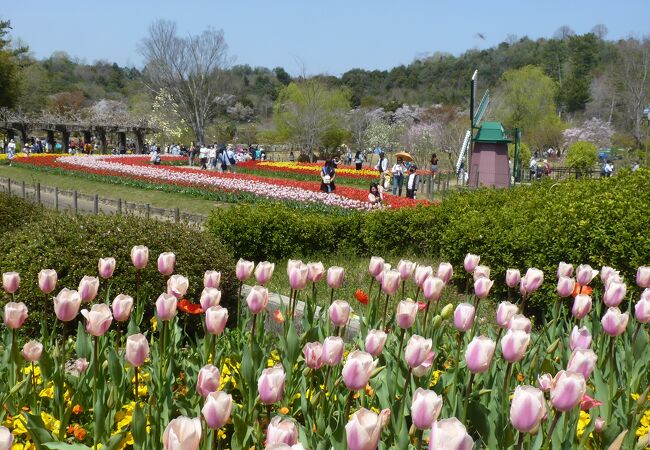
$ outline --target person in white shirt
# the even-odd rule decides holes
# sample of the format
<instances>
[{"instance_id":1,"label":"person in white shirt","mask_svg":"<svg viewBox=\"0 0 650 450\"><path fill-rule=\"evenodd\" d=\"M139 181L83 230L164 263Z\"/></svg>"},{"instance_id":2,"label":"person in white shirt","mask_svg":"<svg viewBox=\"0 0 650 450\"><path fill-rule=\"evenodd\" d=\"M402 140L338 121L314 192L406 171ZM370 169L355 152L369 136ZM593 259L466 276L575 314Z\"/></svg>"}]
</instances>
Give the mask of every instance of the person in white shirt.
<instances>
[{"instance_id":1,"label":"person in white shirt","mask_svg":"<svg viewBox=\"0 0 650 450\"><path fill-rule=\"evenodd\" d=\"M205 145L201 144L199 152L200 165L201 169L207 169L208 155L208 149Z\"/></svg>"},{"instance_id":2,"label":"person in white shirt","mask_svg":"<svg viewBox=\"0 0 650 450\"><path fill-rule=\"evenodd\" d=\"M404 163L402 158L398 158L396 163L393 166L391 171L393 179L393 185L392 194L395 195L401 196L405 169Z\"/></svg>"},{"instance_id":3,"label":"person in white shirt","mask_svg":"<svg viewBox=\"0 0 650 450\"><path fill-rule=\"evenodd\" d=\"M209 166L212 170L216 168L217 160L217 151L216 146L213 145L208 148L208 154Z\"/></svg>"},{"instance_id":4,"label":"person in white shirt","mask_svg":"<svg viewBox=\"0 0 650 450\"><path fill-rule=\"evenodd\" d=\"M12 164L12 161L15 155L15 151L16 147L15 144L14 139L11 139L7 146L7 158L9 161L9 166L13 165Z\"/></svg>"},{"instance_id":5,"label":"person in white shirt","mask_svg":"<svg viewBox=\"0 0 650 450\"><path fill-rule=\"evenodd\" d=\"M375 169L379 171L379 184L382 186L386 185L385 184L385 177L388 167L388 161L383 151L382 150L379 154L380 158L376 166L375 165Z\"/></svg>"},{"instance_id":6,"label":"person in white shirt","mask_svg":"<svg viewBox=\"0 0 650 450\"><path fill-rule=\"evenodd\" d=\"M409 173L406 180L406 197L408 198L415 199L419 181L419 177L417 174L417 166L413 164L409 169Z\"/></svg>"}]
</instances>

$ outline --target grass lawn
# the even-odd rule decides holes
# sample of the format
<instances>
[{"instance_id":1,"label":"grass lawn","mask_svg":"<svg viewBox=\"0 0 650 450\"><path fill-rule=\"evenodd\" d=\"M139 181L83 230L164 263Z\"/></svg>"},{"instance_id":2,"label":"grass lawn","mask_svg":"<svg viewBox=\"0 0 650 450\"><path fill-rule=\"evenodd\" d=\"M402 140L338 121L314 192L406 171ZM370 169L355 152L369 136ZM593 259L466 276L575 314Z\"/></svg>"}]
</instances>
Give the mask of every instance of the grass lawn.
<instances>
[{"instance_id":1,"label":"grass lawn","mask_svg":"<svg viewBox=\"0 0 650 450\"><path fill-rule=\"evenodd\" d=\"M208 214L210 210L224 205L218 202L193 197L179 193L162 192L93 181L70 175L58 175L16 166L0 165L0 177L10 178L17 181L24 181L29 184L39 182L44 186L56 187L67 190L76 190L80 193L91 194L97 194L102 198L115 199L121 199L131 202L146 204L160 208L172 209L178 207L183 211L191 213Z\"/></svg>"}]
</instances>

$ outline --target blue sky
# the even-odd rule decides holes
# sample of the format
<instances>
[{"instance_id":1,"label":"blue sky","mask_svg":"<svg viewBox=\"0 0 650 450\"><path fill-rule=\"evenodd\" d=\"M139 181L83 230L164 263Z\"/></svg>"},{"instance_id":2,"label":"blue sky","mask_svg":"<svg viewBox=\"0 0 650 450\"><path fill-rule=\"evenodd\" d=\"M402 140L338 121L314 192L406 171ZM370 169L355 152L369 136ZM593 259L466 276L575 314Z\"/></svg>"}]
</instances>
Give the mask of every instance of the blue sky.
<instances>
[{"instance_id":1,"label":"blue sky","mask_svg":"<svg viewBox=\"0 0 650 450\"><path fill-rule=\"evenodd\" d=\"M5 0L0 17L11 20L14 29L13 36L21 38L28 43L36 57L46 57L58 49L89 62L100 59L140 67L142 63L136 44L146 35L148 24L159 18L175 20L182 34L199 32L209 26L223 30L235 63L270 67L281 66L294 75L305 69L308 74L323 73L338 75L352 68L385 69L410 62L417 57L439 51L457 55L470 48L487 48L502 42L508 36L550 37L559 26L567 24L579 34L587 32L596 24L603 23L609 28L608 40L649 33L650 0L495 0L491 1L461 0L450 1L422 0L331 0L327 1L295 0L174 1L164 0L61 0L55 1ZM477 33L482 33L486 39L478 38Z\"/></svg>"}]
</instances>

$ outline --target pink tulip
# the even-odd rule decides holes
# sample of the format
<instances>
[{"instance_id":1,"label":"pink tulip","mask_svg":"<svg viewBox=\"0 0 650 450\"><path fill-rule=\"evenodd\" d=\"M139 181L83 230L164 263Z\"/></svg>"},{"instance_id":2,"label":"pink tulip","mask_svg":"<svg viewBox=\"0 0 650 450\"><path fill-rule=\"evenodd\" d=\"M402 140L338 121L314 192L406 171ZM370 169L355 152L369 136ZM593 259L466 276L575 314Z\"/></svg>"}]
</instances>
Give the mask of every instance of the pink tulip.
<instances>
[{"instance_id":1,"label":"pink tulip","mask_svg":"<svg viewBox=\"0 0 650 450\"><path fill-rule=\"evenodd\" d=\"M196 389L199 394L203 397L205 397L212 392L218 391L220 386L220 372L218 368L210 364L209 364L202 367L199 372L197 382Z\"/></svg>"},{"instance_id":2,"label":"pink tulip","mask_svg":"<svg viewBox=\"0 0 650 450\"><path fill-rule=\"evenodd\" d=\"M302 290L307 285L308 277L308 267L304 264L301 263L291 268L289 275L289 282L291 289L296 290Z\"/></svg>"},{"instance_id":3,"label":"pink tulip","mask_svg":"<svg viewBox=\"0 0 650 450\"><path fill-rule=\"evenodd\" d=\"M7 428L3 426L0 426L0 450L11 450L13 447L14 438L12 432Z\"/></svg>"},{"instance_id":4,"label":"pink tulip","mask_svg":"<svg viewBox=\"0 0 650 450\"><path fill-rule=\"evenodd\" d=\"M576 285L575 279L562 276L558 278L557 288L557 292L560 297L564 298L568 297L572 295L575 288L575 283Z\"/></svg>"},{"instance_id":5,"label":"pink tulip","mask_svg":"<svg viewBox=\"0 0 650 450\"><path fill-rule=\"evenodd\" d=\"M383 273L385 263L384 259L380 257L373 256L370 260L369 267L369 274L374 278L376 278L382 271Z\"/></svg>"},{"instance_id":6,"label":"pink tulip","mask_svg":"<svg viewBox=\"0 0 650 450\"><path fill-rule=\"evenodd\" d=\"M264 311L267 307L269 301L269 297L268 290L261 286L253 286L250 291L246 299L247 304L252 314L258 314Z\"/></svg>"},{"instance_id":7,"label":"pink tulip","mask_svg":"<svg viewBox=\"0 0 650 450\"><path fill-rule=\"evenodd\" d=\"M58 320L65 322L71 321L77 316L81 302L81 298L78 292L76 291L63 288L54 299L54 309Z\"/></svg>"},{"instance_id":8,"label":"pink tulip","mask_svg":"<svg viewBox=\"0 0 650 450\"><path fill-rule=\"evenodd\" d=\"M323 364L323 345L319 342L311 342L306 344L303 348L303 353L305 361L306 366L312 369L316 370L321 368Z\"/></svg>"},{"instance_id":9,"label":"pink tulip","mask_svg":"<svg viewBox=\"0 0 650 450\"><path fill-rule=\"evenodd\" d=\"M510 288L514 288L520 283L521 277L520 271L517 269L507 269L506 274L506 285Z\"/></svg>"},{"instance_id":10,"label":"pink tulip","mask_svg":"<svg viewBox=\"0 0 650 450\"><path fill-rule=\"evenodd\" d=\"M4 290L9 294L13 294L19 289L20 285L20 275L16 272L6 272L2 274L3 286Z\"/></svg>"},{"instance_id":11,"label":"pink tulip","mask_svg":"<svg viewBox=\"0 0 650 450\"><path fill-rule=\"evenodd\" d=\"M409 299L400 301L396 309L396 321L398 326L403 329L407 329L411 327L415 321L417 315L418 309L418 304Z\"/></svg>"},{"instance_id":12,"label":"pink tulip","mask_svg":"<svg viewBox=\"0 0 650 450\"><path fill-rule=\"evenodd\" d=\"M595 353L590 349L584 349L576 348L572 353L567 365L567 371L577 372L582 374L585 380L588 380L595 367L598 359Z\"/></svg>"},{"instance_id":13,"label":"pink tulip","mask_svg":"<svg viewBox=\"0 0 650 450\"><path fill-rule=\"evenodd\" d=\"M145 362L149 355L149 351L150 351L148 342L146 338L143 334L135 334L127 337L125 352L125 357L131 366L135 367L139 367Z\"/></svg>"},{"instance_id":14,"label":"pink tulip","mask_svg":"<svg viewBox=\"0 0 650 450\"><path fill-rule=\"evenodd\" d=\"M323 364L330 366L334 366L339 364L342 358L344 350L344 344L342 338L335 336L325 338L323 344L322 354Z\"/></svg>"},{"instance_id":15,"label":"pink tulip","mask_svg":"<svg viewBox=\"0 0 650 450\"><path fill-rule=\"evenodd\" d=\"M480 261L480 256L468 253L465 258L464 261L464 267L465 271L469 273L473 273L475 269L478 265Z\"/></svg>"},{"instance_id":16,"label":"pink tulip","mask_svg":"<svg viewBox=\"0 0 650 450\"><path fill-rule=\"evenodd\" d=\"M432 277L433 271L432 266L427 266L417 265L415 270L414 279L415 284L421 288L422 288L423 284L428 277Z\"/></svg>"},{"instance_id":17,"label":"pink tulip","mask_svg":"<svg viewBox=\"0 0 650 450\"><path fill-rule=\"evenodd\" d=\"M565 371L559 371L553 380L550 392L550 399L552 404L555 409L561 412L569 411L579 405L586 391L586 385L584 376L580 373Z\"/></svg>"},{"instance_id":18,"label":"pink tulip","mask_svg":"<svg viewBox=\"0 0 650 450\"><path fill-rule=\"evenodd\" d=\"M369 379L377 364L377 363L370 354L359 350L353 350L348 356L342 370L342 377L345 384L348 389L353 391L357 391L365 388L368 383Z\"/></svg>"},{"instance_id":19,"label":"pink tulip","mask_svg":"<svg viewBox=\"0 0 650 450\"><path fill-rule=\"evenodd\" d=\"M347 450L376 450L378 446L379 441L386 419L384 418L390 414L389 410L378 414L364 408L361 408L354 413L345 427L346 431Z\"/></svg>"},{"instance_id":20,"label":"pink tulip","mask_svg":"<svg viewBox=\"0 0 650 450\"><path fill-rule=\"evenodd\" d=\"M601 269L600 274L600 278L603 285L607 285L607 281L610 276L614 275L618 276L619 272L609 266L603 266Z\"/></svg>"},{"instance_id":21,"label":"pink tulip","mask_svg":"<svg viewBox=\"0 0 650 450\"><path fill-rule=\"evenodd\" d=\"M472 450L474 443L471 437L467 432L466 428L456 417L432 422L429 445L429 450Z\"/></svg>"},{"instance_id":22,"label":"pink tulip","mask_svg":"<svg viewBox=\"0 0 650 450\"><path fill-rule=\"evenodd\" d=\"M481 265L477 265L473 273L473 277L474 281L478 280L480 278L485 278L489 279L490 275L490 268L487 266Z\"/></svg>"},{"instance_id":23,"label":"pink tulip","mask_svg":"<svg viewBox=\"0 0 650 450\"><path fill-rule=\"evenodd\" d=\"M530 341L530 335L526 332L522 330L515 330L509 329L501 340L501 347L504 360L510 363L514 363L520 361L524 356Z\"/></svg>"},{"instance_id":24,"label":"pink tulip","mask_svg":"<svg viewBox=\"0 0 650 450\"><path fill-rule=\"evenodd\" d=\"M164 252L159 255L157 262L158 270L162 275L166 276L170 276L174 272L176 261L176 255L171 252Z\"/></svg>"},{"instance_id":25,"label":"pink tulip","mask_svg":"<svg viewBox=\"0 0 650 450\"><path fill-rule=\"evenodd\" d=\"M200 300L201 308L205 311L211 307L220 305L220 302L222 293L219 289L210 287L205 287L201 293Z\"/></svg>"},{"instance_id":26,"label":"pink tulip","mask_svg":"<svg viewBox=\"0 0 650 450\"><path fill-rule=\"evenodd\" d=\"M365 341L365 350L373 356L376 357L381 354L384 348L387 339L387 335L384 331L380 330L372 330L368 332Z\"/></svg>"},{"instance_id":27,"label":"pink tulip","mask_svg":"<svg viewBox=\"0 0 650 450\"><path fill-rule=\"evenodd\" d=\"M80 313L86 318L86 331L93 336L97 337L101 337L107 332L112 322L113 318L110 308L105 304L102 303L93 305L90 311L83 309Z\"/></svg>"},{"instance_id":28,"label":"pink tulip","mask_svg":"<svg viewBox=\"0 0 650 450\"><path fill-rule=\"evenodd\" d=\"M626 286L623 282L612 281L607 287L603 296L603 301L608 307L612 307L617 306L622 302L626 295Z\"/></svg>"},{"instance_id":29,"label":"pink tulip","mask_svg":"<svg viewBox=\"0 0 650 450\"><path fill-rule=\"evenodd\" d=\"M503 301L498 305L496 315L496 321L498 326L502 328L508 328L511 318L518 313L518 306L506 301Z\"/></svg>"},{"instance_id":30,"label":"pink tulip","mask_svg":"<svg viewBox=\"0 0 650 450\"><path fill-rule=\"evenodd\" d=\"M141 270L147 266L148 262L149 255L149 251L148 247L141 245L133 246L130 253L132 263L136 269Z\"/></svg>"},{"instance_id":31,"label":"pink tulip","mask_svg":"<svg viewBox=\"0 0 650 450\"><path fill-rule=\"evenodd\" d=\"M285 387L285 380L286 376L282 366L275 366L275 367L264 369L258 381L258 391L260 398L261 404L272 404L281 401Z\"/></svg>"},{"instance_id":32,"label":"pink tulip","mask_svg":"<svg viewBox=\"0 0 650 450\"><path fill-rule=\"evenodd\" d=\"M636 279L636 283L638 287L645 288L650 288L650 266L640 266L637 270Z\"/></svg>"},{"instance_id":33,"label":"pink tulip","mask_svg":"<svg viewBox=\"0 0 650 450\"><path fill-rule=\"evenodd\" d=\"M624 333L626 329L628 322L629 316L629 312L623 313L616 307L610 307L604 315L601 321L602 326L604 331L610 336L618 336Z\"/></svg>"},{"instance_id":34,"label":"pink tulip","mask_svg":"<svg viewBox=\"0 0 650 450\"><path fill-rule=\"evenodd\" d=\"M298 430L294 422L290 420L283 419L276 415L270 422L267 428L267 434L266 445L283 444L290 446L294 445L298 443Z\"/></svg>"},{"instance_id":35,"label":"pink tulip","mask_svg":"<svg viewBox=\"0 0 650 450\"><path fill-rule=\"evenodd\" d=\"M473 373L482 373L488 370L492 360L496 345L494 341L487 337L483 336L477 336L469 343L465 353L465 357L468 370Z\"/></svg>"},{"instance_id":36,"label":"pink tulip","mask_svg":"<svg viewBox=\"0 0 650 450\"><path fill-rule=\"evenodd\" d=\"M31 340L24 345L21 353L24 359L28 362L37 362L41 357L43 349L43 345L39 342L35 340Z\"/></svg>"},{"instance_id":37,"label":"pink tulip","mask_svg":"<svg viewBox=\"0 0 650 450\"><path fill-rule=\"evenodd\" d=\"M391 270L391 265L385 262L383 270L377 274L377 275L375 278L377 282L378 282L380 286L383 282L383 278L384 274L390 270Z\"/></svg>"},{"instance_id":38,"label":"pink tulip","mask_svg":"<svg viewBox=\"0 0 650 450\"><path fill-rule=\"evenodd\" d=\"M604 282L605 290L609 289L610 285L614 283L623 283L623 281L618 272L617 271L614 273L610 274L607 278L605 284Z\"/></svg>"},{"instance_id":39,"label":"pink tulip","mask_svg":"<svg viewBox=\"0 0 650 450\"><path fill-rule=\"evenodd\" d=\"M337 289L341 287L343 283L344 279L344 268L336 266L333 266L328 269L327 274L327 282L328 286L332 289Z\"/></svg>"},{"instance_id":40,"label":"pink tulip","mask_svg":"<svg viewBox=\"0 0 650 450\"><path fill-rule=\"evenodd\" d=\"M422 377L429 374L436 354L430 350L425 359L421 364L416 367L412 368L412 372L414 376L418 377Z\"/></svg>"},{"instance_id":41,"label":"pink tulip","mask_svg":"<svg viewBox=\"0 0 650 450\"><path fill-rule=\"evenodd\" d=\"M346 301L342 300L336 300L330 305L329 310L329 316L331 321L334 326L338 327L342 327L346 325L348 321L350 314L351 310L350 306Z\"/></svg>"},{"instance_id":42,"label":"pink tulip","mask_svg":"<svg viewBox=\"0 0 650 450\"><path fill-rule=\"evenodd\" d=\"M108 279L113 275L116 265L116 260L112 256L108 258L100 258L98 262L98 272L100 277L104 279Z\"/></svg>"},{"instance_id":43,"label":"pink tulip","mask_svg":"<svg viewBox=\"0 0 650 450\"><path fill-rule=\"evenodd\" d=\"M636 320L640 323L650 323L650 296L642 296L640 300L635 304L635 316Z\"/></svg>"},{"instance_id":44,"label":"pink tulip","mask_svg":"<svg viewBox=\"0 0 650 450\"><path fill-rule=\"evenodd\" d=\"M574 326L570 336L569 342L569 346L572 351L579 349L589 349L592 341L592 337L588 329L584 326L580 328Z\"/></svg>"},{"instance_id":45,"label":"pink tulip","mask_svg":"<svg viewBox=\"0 0 650 450\"><path fill-rule=\"evenodd\" d=\"M89 364L89 363L86 358L79 358L74 362L75 369L79 374L83 373L88 368Z\"/></svg>"},{"instance_id":46,"label":"pink tulip","mask_svg":"<svg viewBox=\"0 0 650 450\"><path fill-rule=\"evenodd\" d=\"M309 282L314 283L320 281L323 277L325 272L324 270L324 266L322 262L309 262L307 265L308 274L307 277Z\"/></svg>"},{"instance_id":47,"label":"pink tulip","mask_svg":"<svg viewBox=\"0 0 650 450\"><path fill-rule=\"evenodd\" d=\"M579 265L576 270L576 281L581 285L588 285L599 272L596 270L592 269L590 265Z\"/></svg>"},{"instance_id":48,"label":"pink tulip","mask_svg":"<svg viewBox=\"0 0 650 450\"><path fill-rule=\"evenodd\" d=\"M113 301L111 306L115 320L119 322L124 322L128 320L133 306L133 298L127 295L123 294L119 294Z\"/></svg>"},{"instance_id":49,"label":"pink tulip","mask_svg":"<svg viewBox=\"0 0 650 450\"><path fill-rule=\"evenodd\" d=\"M445 285L444 281L440 278L436 277L429 277L425 279L422 286L423 294L425 299L436 302L440 299Z\"/></svg>"},{"instance_id":50,"label":"pink tulip","mask_svg":"<svg viewBox=\"0 0 650 450\"><path fill-rule=\"evenodd\" d=\"M590 296L585 294L580 294L575 297L572 308L572 312L573 316L577 319L581 319L585 317L591 310L592 306L592 300Z\"/></svg>"},{"instance_id":51,"label":"pink tulip","mask_svg":"<svg viewBox=\"0 0 650 450\"><path fill-rule=\"evenodd\" d=\"M447 285L451 279L453 275L453 266L448 262L442 262L438 267L436 275L439 278Z\"/></svg>"},{"instance_id":52,"label":"pink tulip","mask_svg":"<svg viewBox=\"0 0 650 450\"><path fill-rule=\"evenodd\" d=\"M561 277L572 278L574 269L572 264L568 264L564 262L560 262L558 266L557 273L557 277L559 278Z\"/></svg>"},{"instance_id":53,"label":"pink tulip","mask_svg":"<svg viewBox=\"0 0 650 450\"><path fill-rule=\"evenodd\" d=\"M383 274L382 285L382 289L384 293L391 296L396 294L399 288L401 277L400 272L393 270L388 270Z\"/></svg>"},{"instance_id":54,"label":"pink tulip","mask_svg":"<svg viewBox=\"0 0 650 450\"><path fill-rule=\"evenodd\" d=\"M529 268L526 273L526 275L521 279L520 286L521 284L520 290L528 295L534 292L540 288L542 284L544 276L542 271L538 269L534 268Z\"/></svg>"},{"instance_id":55,"label":"pink tulip","mask_svg":"<svg viewBox=\"0 0 650 450\"><path fill-rule=\"evenodd\" d=\"M38 276L38 280L39 288L44 294L49 294L55 290L58 279L58 276L56 271L52 269L44 269L39 272Z\"/></svg>"},{"instance_id":56,"label":"pink tulip","mask_svg":"<svg viewBox=\"0 0 650 450\"><path fill-rule=\"evenodd\" d=\"M264 285L269 282L274 272L275 264L267 261L259 262L255 270L255 275L257 283L261 285Z\"/></svg>"},{"instance_id":57,"label":"pink tulip","mask_svg":"<svg viewBox=\"0 0 650 450\"><path fill-rule=\"evenodd\" d=\"M475 309L474 305L467 303L459 303L454 312L454 325L456 329L462 332L467 332L472 326L474 321L475 315Z\"/></svg>"},{"instance_id":58,"label":"pink tulip","mask_svg":"<svg viewBox=\"0 0 650 450\"><path fill-rule=\"evenodd\" d=\"M176 314L177 310L177 298L171 294L163 293L158 298L156 302L156 309L158 318L163 321L171 321Z\"/></svg>"},{"instance_id":59,"label":"pink tulip","mask_svg":"<svg viewBox=\"0 0 650 450\"><path fill-rule=\"evenodd\" d=\"M553 377L549 374L545 373L538 376L537 383L540 389L544 392L549 392L552 386L553 381Z\"/></svg>"},{"instance_id":60,"label":"pink tulip","mask_svg":"<svg viewBox=\"0 0 650 450\"><path fill-rule=\"evenodd\" d=\"M203 282L204 288L214 288L218 289L220 285L221 277L221 272L212 270L207 270L204 274Z\"/></svg>"},{"instance_id":61,"label":"pink tulip","mask_svg":"<svg viewBox=\"0 0 650 450\"><path fill-rule=\"evenodd\" d=\"M594 430L598 433L602 432L605 427L606 423L605 419L601 418L603 417L597 417L594 423Z\"/></svg>"},{"instance_id":62,"label":"pink tulip","mask_svg":"<svg viewBox=\"0 0 650 450\"><path fill-rule=\"evenodd\" d=\"M490 292L491 287L492 287L494 282L484 277L482 277L477 279L474 283L474 287L475 295L480 299L484 299L488 297Z\"/></svg>"},{"instance_id":63,"label":"pink tulip","mask_svg":"<svg viewBox=\"0 0 650 450\"><path fill-rule=\"evenodd\" d=\"M397 266L397 270L400 274L401 280L406 280L410 279L413 275L415 270L416 264L409 260L400 260Z\"/></svg>"},{"instance_id":64,"label":"pink tulip","mask_svg":"<svg viewBox=\"0 0 650 450\"><path fill-rule=\"evenodd\" d=\"M254 268L254 263L240 258L236 265L236 277L240 282L244 282L252 276Z\"/></svg>"},{"instance_id":65,"label":"pink tulip","mask_svg":"<svg viewBox=\"0 0 650 450\"><path fill-rule=\"evenodd\" d=\"M414 424L417 429L424 430L431 428L432 423L437 419L441 411L442 405L442 397L433 391L420 388L417 388L413 396L411 407L411 416Z\"/></svg>"},{"instance_id":66,"label":"pink tulip","mask_svg":"<svg viewBox=\"0 0 650 450\"><path fill-rule=\"evenodd\" d=\"M201 411L208 428L216 430L223 427L228 421L231 415L232 407L233 403L231 395L221 391L216 391L208 394Z\"/></svg>"},{"instance_id":67,"label":"pink tulip","mask_svg":"<svg viewBox=\"0 0 650 450\"><path fill-rule=\"evenodd\" d=\"M530 333L531 329L531 322L528 318L521 314L515 314L510 320L508 325L508 329L515 330L522 330L526 332L526 333Z\"/></svg>"},{"instance_id":68,"label":"pink tulip","mask_svg":"<svg viewBox=\"0 0 650 450\"><path fill-rule=\"evenodd\" d=\"M299 267L304 266L304 262L303 264L302 260L297 260L289 259L287 262L287 275L290 275L291 270L295 267Z\"/></svg>"},{"instance_id":69,"label":"pink tulip","mask_svg":"<svg viewBox=\"0 0 650 450\"><path fill-rule=\"evenodd\" d=\"M96 277L84 276L80 282L78 287L78 291L82 302L92 302L96 297L98 292L99 286L99 279Z\"/></svg>"},{"instance_id":70,"label":"pink tulip","mask_svg":"<svg viewBox=\"0 0 650 450\"><path fill-rule=\"evenodd\" d=\"M4 308L4 324L9 328L15 330L21 328L28 316L28 309L26 305L22 302L8 302Z\"/></svg>"},{"instance_id":71,"label":"pink tulip","mask_svg":"<svg viewBox=\"0 0 650 450\"><path fill-rule=\"evenodd\" d=\"M542 420L546 415L546 403L543 392L534 387L526 385L527 386L517 386L515 390L510 410L510 420L514 428L523 433L536 433Z\"/></svg>"},{"instance_id":72,"label":"pink tulip","mask_svg":"<svg viewBox=\"0 0 650 450\"><path fill-rule=\"evenodd\" d=\"M163 450L198 450L202 436L201 421L198 417L191 419L184 416L179 416L171 421L164 430L163 439Z\"/></svg>"},{"instance_id":73,"label":"pink tulip","mask_svg":"<svg viewBox=\"0 0 650 450\"><path fill-rule=\"evenodd\" d=\"M220 335L224 330L228 320L228 310L218 305L216 306L212 306L205 310L205 314L206 328L207 332L213 335Z\"/></svg>"},{"instance_id":74,"label":"pink tulip","mask_svg":"<svg viewBox=\"0 0 650 450\"><path fill-rule=\"evenodd\" d=\"M181 275L171 275L167 281L167 290L168 294L174 295L177 299L181 299L186 294L189 287L189 280L185 277Z\"/></svg>"},{"instance_id":75,"label":"pink tulip","mask_svg":"<svg viewBox=\"0 0 650 450\"><path fill-rule=\"evenodd\" d=\"M405 351L405 360L410 368L416 368L424 362L432 348L432 340L418 335L412 335L408 342Z\"/></svg>"}]
</instances>

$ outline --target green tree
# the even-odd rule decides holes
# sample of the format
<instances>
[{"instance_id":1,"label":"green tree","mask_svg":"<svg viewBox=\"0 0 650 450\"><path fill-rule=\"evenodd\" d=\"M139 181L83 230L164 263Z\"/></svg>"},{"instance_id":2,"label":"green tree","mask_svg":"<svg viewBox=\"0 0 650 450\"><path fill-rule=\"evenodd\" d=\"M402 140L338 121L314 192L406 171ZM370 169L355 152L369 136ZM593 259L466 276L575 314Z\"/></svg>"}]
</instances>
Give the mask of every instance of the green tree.
<instances>
[{"instance_id":1,"label":"green tree","mask_svg":"<svg viewBox=\"0 0 650 450\"><path fill-rule=\"evenodd\" d=\"M8 34L11 26L9 21L0 21L0 107L14 107L20 95L21 89L19 74L19 69L16 52L9 49L9 41Z\"/></svg>"},{"instance_id":2,"label":"green tree","mask_svg":"<svg viewBox=\"0 0 650 450\"><path fill-rule=\"evenodd\" d=\"M570 167L582 172L592 169L598 161L598 151L595 145L589 142L583 141L578 141L569 146L565 162Z\"/></svg>"}]
</instances>

